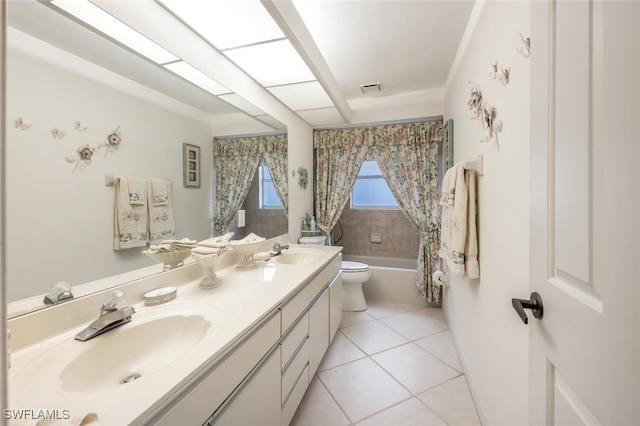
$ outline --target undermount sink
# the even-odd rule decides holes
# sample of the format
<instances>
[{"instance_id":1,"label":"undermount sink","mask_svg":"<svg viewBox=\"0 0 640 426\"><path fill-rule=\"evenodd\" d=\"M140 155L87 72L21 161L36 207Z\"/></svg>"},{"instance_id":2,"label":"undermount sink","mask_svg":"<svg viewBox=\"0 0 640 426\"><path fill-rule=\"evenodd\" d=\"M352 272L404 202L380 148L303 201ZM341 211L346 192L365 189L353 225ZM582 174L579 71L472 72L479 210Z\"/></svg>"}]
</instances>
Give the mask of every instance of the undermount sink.
<instances>
[{"instance_id":1,"label":"undermount sink","mask_svg":"<svg viewBox=\"0 0 640 426\"><path fill-rule=\"evenodd\" d=\"M313 263L318 261L322 259L323 255L321 251L319 250L307 248L294 248L290 249L284 250L278 255L274 257L275 261L279 263L286 264L304 264Z\"/></svg>"},{"instance_id":2,"label":"undermount sink","mask_svg":"<svg viewBox=\"0 0 640 426\"><path fill-rule=\"evenodd\" d=\"M222 327L224 320L224 313L209 306L197 304L174 304L170 305L149 307L133 315L131 322L84 342L77 341L70 337L56 344L31 361L11 382L18 389L46 381L57 384L61 391L71 393L97 393L109 391L135 380L140 380L159 372L185 357L200 344Z\"/></svg>"}]
</instances>

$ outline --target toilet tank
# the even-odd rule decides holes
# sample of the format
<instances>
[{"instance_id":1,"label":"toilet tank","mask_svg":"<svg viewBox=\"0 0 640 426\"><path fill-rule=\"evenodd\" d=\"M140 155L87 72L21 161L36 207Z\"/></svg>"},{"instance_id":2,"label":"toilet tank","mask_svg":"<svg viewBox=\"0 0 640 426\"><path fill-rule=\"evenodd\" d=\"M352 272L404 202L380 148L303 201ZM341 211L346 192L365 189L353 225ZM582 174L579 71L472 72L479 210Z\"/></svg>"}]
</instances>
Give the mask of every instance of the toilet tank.
<instances>
[{"instance_id":1,"label":"toilet tank","mask_svg":"<svg viewBox=\"0 0 640 426\"><path fill-rule=\"evenodd\" d=\"M299 239L299 243L302 244L323 245L325 245L326 237L327 236L311 236L309 237L302 237Z\"/></svg>"}]
</instances>

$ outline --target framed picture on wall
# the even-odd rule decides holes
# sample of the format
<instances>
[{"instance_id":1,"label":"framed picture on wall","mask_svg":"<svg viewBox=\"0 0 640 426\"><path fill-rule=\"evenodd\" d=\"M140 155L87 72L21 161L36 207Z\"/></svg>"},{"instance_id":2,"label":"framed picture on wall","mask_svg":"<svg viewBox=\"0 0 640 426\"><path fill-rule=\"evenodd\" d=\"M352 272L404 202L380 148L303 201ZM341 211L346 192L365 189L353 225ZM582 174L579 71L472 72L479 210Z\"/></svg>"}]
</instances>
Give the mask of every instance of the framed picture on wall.
<instances>
[{"instance_id":1,"label":"framed picture on wall","mask_svg":"<svg viewBox=\"0 0 640 426\"><path fill-rule=\"evenodd\" d=\"M444 126L443 133L443 160L444 170L446 170L454 165L453 162L453 119L448 119Z\"/></svg>"},{"instance_id":2,"label":"framed picture on wall","mask_svg":"<svg viewBox=\"0 0 640 426\"><path fill-rule=\"evenodd\" d=\"M199 146L183 143L183 183L184 187L200 187L200 148Z\"/></svg>"}]
</instances>

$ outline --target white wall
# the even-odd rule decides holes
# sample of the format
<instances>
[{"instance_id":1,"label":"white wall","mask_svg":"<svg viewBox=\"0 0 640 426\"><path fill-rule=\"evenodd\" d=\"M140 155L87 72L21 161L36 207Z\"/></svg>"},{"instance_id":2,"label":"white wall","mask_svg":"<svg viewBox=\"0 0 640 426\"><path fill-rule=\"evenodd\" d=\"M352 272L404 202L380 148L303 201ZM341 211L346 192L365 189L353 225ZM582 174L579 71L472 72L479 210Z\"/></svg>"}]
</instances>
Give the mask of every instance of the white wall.
<instances>
[{"instance_id":1,"label":"white wall","mask_svg":"<svg viewBox=\"0 0 640 426\"><path fill-rule=\"evenodd\" d=\"M527 298L529 294L528 273L529 257L529 59L519 55L520 33L529 35L529 3L524 1L508 2L489 1L476 4L475 14L470 23L468 45L461 45L456 62L445 87L445 119L454 118L454 162L476 159L479 153L484 153L484 176L478 178L479 254L481 279L471 280L453 275L449 289L445 289L443 306L460 353L481 416L485 424L493 426L523 424L528 417L528 330L511 307L511 297ZM469 80L478 83L486 100L497 106L498 116L504 123L503 131L499 134L500 150L494 142L480 144L480 140L486 133L479 121L471 120L467 104L470 92ZM493 61L498 61L498 66L511 66L511 82L505 87L489 77L487 71Z\"/></svg>"},{"instance_id":2,"label":"white wall","mask_svg":"<svg viewBox=\"0 0 640 426\"><path fill-rule=\"evenodd\" d=\"M177 236L201 239L210 236L211 196L211 153L212 125L210 116L10 28L7 68L6 228L7 293L10 301L46 291L51 282L62 279L77 284L156 263L140 253L142 248L113 251L114 187L104 187L104 174L109 171L117 176L165 177L173 181L173 197ZM88 144L95 146L119 126L122 138L121 148L104 156L104 150L97 151L88 167L72 172L74 166L65 161L66 156L74 153L78 146ZM183 188L182 147L183 142L201 146L201 188ZM16 129L13 124L20 117L33 126L26 130ZM66 136L61 139L52 138L53 127L66 130ZM74 130L76 119L89 128L82 132Z\"/></svg>"}]
</instances>

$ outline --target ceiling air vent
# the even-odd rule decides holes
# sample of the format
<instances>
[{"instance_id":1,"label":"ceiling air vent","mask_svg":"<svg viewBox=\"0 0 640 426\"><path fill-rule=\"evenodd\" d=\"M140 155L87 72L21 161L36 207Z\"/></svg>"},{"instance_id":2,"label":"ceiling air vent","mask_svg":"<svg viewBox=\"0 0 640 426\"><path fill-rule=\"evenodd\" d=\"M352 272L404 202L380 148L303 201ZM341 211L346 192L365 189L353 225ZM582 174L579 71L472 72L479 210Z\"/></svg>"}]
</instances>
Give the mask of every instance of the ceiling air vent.
<instances>
[{"instance_id":1,"label":"ceiling air vent","mask_svg":"<svg viewBox=\"0 0 640 426\"><path fill-rule=\"evenodd\" d=\"M362 93L366 94L369 93L380 92L381 88L381 83L377 82L379 83L365 84L360 86Z\"/></svg>"}]
</instances>

